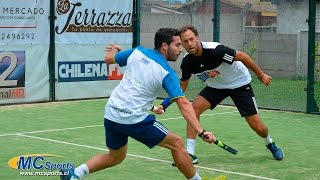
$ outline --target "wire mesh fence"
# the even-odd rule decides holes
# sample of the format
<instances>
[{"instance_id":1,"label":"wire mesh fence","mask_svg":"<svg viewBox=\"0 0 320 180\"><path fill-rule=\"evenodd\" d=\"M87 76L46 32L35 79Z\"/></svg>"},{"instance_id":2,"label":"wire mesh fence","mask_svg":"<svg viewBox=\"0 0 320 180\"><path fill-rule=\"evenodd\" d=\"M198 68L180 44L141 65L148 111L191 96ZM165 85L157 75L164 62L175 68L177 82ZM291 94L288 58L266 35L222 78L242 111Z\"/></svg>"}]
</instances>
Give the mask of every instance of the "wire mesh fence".
<instances>
[{"instance_id":1,"label":"wire mesh fence","mask_svg":"<svg viewBox=\"0 0 320 180\"><path fill-rule=\"evenodd\" d=\"M308 21L307 23L309 9L308 0L293 1L294 3L289 0L282 1L244 0L220 0L220 43L233 49L243 51L252 57L255 62L262 70L273 78L272 86L266 87L259 81L254 73L252 73L252 84L258 105L261 108L306 112L307 98L308 58ZM186 0L166 1L156 0L148 1L141 1L141 35L140 44L147 47L153 48L153 37L155 32L162 27L172 27L179 28L185 25L193 25L199 30L199 37L201 41L213 41L214 37L213 15L214 13L214 0L194 0L190 1ZM205 85L201 81L194 77L192 77L185 95L192 101ZM320 77L319 66L320 50L318 50L315 66L315 98L319 106L320 92L319 81ZM178 61L170 65L180 74L180 65L183 55L181 55ZM233 105L232 99L227 99L221 103L226 104ZM162 92L159 97L166 97L166 93Z\"/></svg>"},{"instance_id":2,"label":"wire mesh fence","mask_svg":"<svg viewBox=\"0 0 320 180\"><path fill-rule=\"evenodd\" d=\"M315 27L315 32L316 36L315 41L315 49L314 68L314 101L312 109L314 110L314 113L316 113L320 114L320 110L319 112L320 106L320 4L316 4L316 8ZM310 22L310 17L309 20Z\"/></svg>"}]
</instances>

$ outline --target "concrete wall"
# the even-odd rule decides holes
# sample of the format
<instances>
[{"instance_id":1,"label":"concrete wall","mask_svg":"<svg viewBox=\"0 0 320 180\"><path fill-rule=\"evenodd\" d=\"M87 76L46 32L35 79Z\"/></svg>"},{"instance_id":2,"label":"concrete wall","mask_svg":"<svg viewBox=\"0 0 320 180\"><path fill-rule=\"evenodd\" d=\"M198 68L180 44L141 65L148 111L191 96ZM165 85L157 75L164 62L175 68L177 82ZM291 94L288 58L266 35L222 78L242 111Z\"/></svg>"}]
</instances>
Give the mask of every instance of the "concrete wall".
<instances>
[{"instance_id":1,"label":"concrete wall","mask_svg":"<svg viewBox=\"0 0 320 180\"><path fill-rule=\"evenodd\" d=\"M296 75L300 77L307 77L308 69L308 35L309 31L307 30L302 30L298 32L297 37L297 52L296 71Z\"/></svg>"},{"instance_id":2,"label":"concrete wall","mask_svg":"<svg viewBox=\"0 0 320 180\"><path fill-rule=\"evenodd\" d=\"M275 77L301 77L306 78L308 70L308 30L303 30L295 34L286 34L264 33L246 33L245 43L247 44L246 50L247 49L251 48L253 53L249 55L254 58L254 59L261 69Z\"/></svg>"},{"instance_id":3,"label":"concrete wall","mask_svg":"<svg viewBox=\"0 0 320 180\"><path fill-rule=\"evenodd\" d=\"M276 77L291 77L296 75L296 68L297 36L289 34L259 34L257 38L257 62L262 69L269 74Z\"/></svg>"},{"instance_id":4,"label":"concrete wall","mask_svg":"<svg viewBox=\"0 0 320 180\"><path fill-rule=\"evenodd\" d=\"M308 19L309 13L309 1L307 0L291 1L293 0L282 0L277 2L277 8L278 12L277 19L277 33L282 34L295 34L302 29L308 29L308 23L305 21Z\"/></svg>"}]
</instances>

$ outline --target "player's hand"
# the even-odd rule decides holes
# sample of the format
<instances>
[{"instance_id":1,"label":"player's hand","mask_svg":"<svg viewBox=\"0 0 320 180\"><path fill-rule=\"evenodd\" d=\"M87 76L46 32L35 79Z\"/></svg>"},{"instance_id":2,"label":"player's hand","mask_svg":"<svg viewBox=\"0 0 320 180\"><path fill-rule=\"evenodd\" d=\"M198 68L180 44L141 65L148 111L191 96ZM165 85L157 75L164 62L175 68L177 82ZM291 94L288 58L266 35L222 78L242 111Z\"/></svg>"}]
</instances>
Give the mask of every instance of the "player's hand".
<instances>
[{"instance_id":1,"label":"player's hand","mask_svg":"<svg viewBox=\"0 0 320 180\"><path fill-rule=\"evenodd\" d=\"M162 105L158 105L160 106L153 106L151 110L153 112L156 114L160 114L158 115L164 114L165 111L164 110Z\"/></svg>"},{"instance_id":2,"label":"player's hand","mask_svg":"<svg viewBox=\"0 0 320 180\"><path fill-rule=\"evenodd\" d=\"M259 78L259 79L264 85L269 86L272 82L272 77L264 73L262 77Z\"/></svg>"},{"instance_id":3,"label":"player's hand","mask_svg":"<svg viewBox=\"0 0 320 180\"><path fill-rule=\"evenodd\" d=\"M202 140L206 142L211 144L215 142L217 139L212 132L206 132L208 131L204 132L202 136L201 135Z\"/></svg>"},{"instance_id":4,"label":"player's hand","mask_svg":"<svg viewBox=\"0 0 320 180\"><path fill-rule=\"evenodd\" d=\"M106 46L105 50L106 52L110 52L111 50L116 49L118 52L121 51L121 47L119 45L115 44L110 44Z\"/></svg>"}]
</instances>

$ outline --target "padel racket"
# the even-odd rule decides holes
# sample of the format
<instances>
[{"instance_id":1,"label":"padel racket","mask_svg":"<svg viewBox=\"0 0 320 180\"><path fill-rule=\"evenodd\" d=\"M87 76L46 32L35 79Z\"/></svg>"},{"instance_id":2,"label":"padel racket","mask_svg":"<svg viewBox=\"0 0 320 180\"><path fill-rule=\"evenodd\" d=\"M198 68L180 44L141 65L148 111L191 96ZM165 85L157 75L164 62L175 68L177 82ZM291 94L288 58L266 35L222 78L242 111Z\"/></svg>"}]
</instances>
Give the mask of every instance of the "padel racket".
<instances>
[{"instance_id":1,"label":"padel racket","mask_svg":"<svg viewBox=\"0 0 320 180\"><path fill-rule=\"evenodd\" d=\"M235 155L239 152L235 149L227 145L220 141L221 140L215 139L217 140L213 143L220 147L229 152Z\"/></svg>"}]
</instances>

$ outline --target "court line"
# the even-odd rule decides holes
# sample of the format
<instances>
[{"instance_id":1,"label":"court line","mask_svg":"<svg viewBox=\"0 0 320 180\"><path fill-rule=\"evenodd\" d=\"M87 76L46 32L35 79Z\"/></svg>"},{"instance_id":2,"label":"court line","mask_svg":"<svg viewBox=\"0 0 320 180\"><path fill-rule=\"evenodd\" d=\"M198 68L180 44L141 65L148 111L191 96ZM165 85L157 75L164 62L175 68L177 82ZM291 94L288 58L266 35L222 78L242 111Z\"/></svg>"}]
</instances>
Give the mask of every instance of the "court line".
<instances>
[{"instance_id":1,"label":"court line","mask_svg":"<svg viewBox=\"0 0 320 180\"><path fill-rule=\"evenodd\" d=\"M1 134L0 137L9 136L20 134L30 134L34 133L49 132L57 131L72 130L76 129L89 128L102 126L104 125L90 125L92 126L87 126L75 127L67 128L51 129L44 130L32 131L27 132L13 133L5 134Z\"/></svg>"},{"instance_id":2,"label":"court line","mask_svg":"<svg viewBox=\"0 0 320 180\"><path fill-rule=\"evenodd\" d=\"M230 111L228 112L215 113L207 114L201 114L200 117L207 116L219 115L224 114L228 114L237 112L239 111ZM183 118L181 115L180 117L170 118L162 119L158 119L159 121L163 121L175 119L182 119Z\"/></svg>"},{"instance_id":3,"label":"court line","mask_svg":"<svg viewBox=\"0 0 320 180\"><path fill-rule=\"evenodd\" d=\"M33 136L21 134L15 134L18 136L26 137L36 139L53 142L70 145L74 146L83 147L91 149L106 151L108 151L107 149L90 146L67 142L52 139L37 137L38 136ZM273 180L278 180L276 179L266 177L253 175L244 173L229 171L212 168L196 165L195 166L195 167L211 171L223 172L225 173L238 175L256 178L258 179ZM172 163L171 161L163 160L160 159L143 156L127 153L128 156L130 156L145 159L149 160L162 162L167 163Z\"/></svg>"},{"instance_id":4,"label":"court line","mask_svg":"<svg viewBox=\"0 0 320 180\"><path fill-rule=\"evenodd\" d=\"M91 125L89 126L84 126L76 127L66 128L52 129L42 130L34 131L24 132L16 133L0 134L0 137L11 136L13 136L19 134L29 134L45 132L61 131L68 130L81 129L86 128L99 127L104 125ZM204 114L200 115L201 117L204 116L210 116L223 114L227 114L237 112L239 111L230 111L228 112L214 113L208 114ZM183 117L181 116L179 117L172 118L158 119L158 121L165 121L169 120L182 119Z\"/></svg>"}]
</instances>

